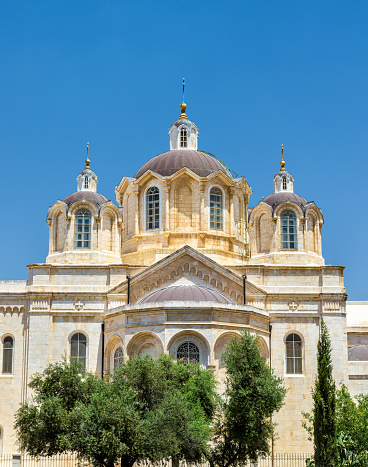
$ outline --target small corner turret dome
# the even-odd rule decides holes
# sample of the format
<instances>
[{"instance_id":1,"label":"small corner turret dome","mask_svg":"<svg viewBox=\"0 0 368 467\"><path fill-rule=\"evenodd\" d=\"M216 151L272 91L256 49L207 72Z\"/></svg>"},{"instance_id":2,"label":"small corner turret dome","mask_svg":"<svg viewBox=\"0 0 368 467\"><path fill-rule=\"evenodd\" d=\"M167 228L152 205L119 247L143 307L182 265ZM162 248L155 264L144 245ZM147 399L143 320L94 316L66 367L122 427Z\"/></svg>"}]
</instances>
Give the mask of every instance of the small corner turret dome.
<instances>
[{"instance_id":1,"label":"small corner turret dome","mask_svg":"<svg viewBox=\"0 0 368 467\"><path fill-rule=\"evenodd\" d=\"M68 196L63 200L66 205L70 206L75 203L79 201L84 200L93 204L97 207L101 206L109 201L105 196L99 193L91 191L80 191L73 193Z\"/></svg>"},{"instance_id":2,"label":"small corner turret dome","mask_svg":"<svg viewBox=\"0 0 368 467\"><path fill-rule=\"evenodd\" d=\"M221 171L231 178L232 178L230 172L226 169L224 165L215 158L207 153L196 150L187 149L183 150L173 150L165 152L156 156L143 165L137 172L135 176L136 179L140 178L146 171L150 170L163 176L170 176L185 167L201 177L206 177L213 173Z\"/></svg>"},{"instance_id":3,"label":"small corner turret dome","mask_svg":"<svg viewBox=\"0 0 368 467\"><path fill-rule=\"evenodd\" d=\"M181 284L179 285L174 285L162 288L148 294L139 301L140 304L149 303L173 301L214 302L226 304L236 304L231 298L216 290L197 285L187 285Z\"/></svg>"}]
</instances>

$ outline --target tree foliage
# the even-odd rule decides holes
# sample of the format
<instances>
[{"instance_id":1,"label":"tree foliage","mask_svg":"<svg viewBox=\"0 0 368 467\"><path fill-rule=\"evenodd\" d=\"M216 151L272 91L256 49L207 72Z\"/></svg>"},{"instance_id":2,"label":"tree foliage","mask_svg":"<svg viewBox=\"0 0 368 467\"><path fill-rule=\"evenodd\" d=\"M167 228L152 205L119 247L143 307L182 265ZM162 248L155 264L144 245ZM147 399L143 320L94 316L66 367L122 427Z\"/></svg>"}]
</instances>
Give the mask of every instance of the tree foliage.
<instances>
[{"instance_id":1,"label":"tree foliage","mask_svg":"<svg viewBox=\"0 0 368 467\"><path fill-rule=\"evenodd\" d=\"M240 338L233 338L229 343L223 356L225 362L227 366L226 387L215 419L213 445L207 456L211 466L227 467L244 463L248 460L256 460L259 456L269 454L269 443L274 427L271 420L272 413L281 409L286 392L281 379L275 376L260 353L258 345L254 337L245 331Z\"/></svg>"},{"instance_id":2,"label":"tree foliage","mask_svg":"<svg viewBox=\"0 0 368 467\"><path fill-rule=\"evenodd\" d=\"M323 319L321 320L320 335L317 350L317 374L313 391L312 390L313 402L313 424L314 446L314 456L316 467L324 467L337 465L338 454L337 445L336 416L336 412L335 408L336 402L336 391L335 382L332 375L333 369L331 354L331 343L327 327Z\"/></svg>"},{"instance_id":3,"label":"tree foliage","mask_svg":"<svg viewBox=\"0 0 368 467\"><path fill-rule=\"evenodd\" d=\"M209 423L214 413L216 402L214 374L197 365L182 365L163 355L156 361L149 357L131 359L115 372L111 379L102 380L89 373L82 374L79 366L65 361L48 366L42 374L35 375L30 384L34 392L33 398L21 406L16 415L15 427L17 432L20 448L35 456L43 455L50 456L61 452L73 451L100 466L111 467L120 459L122 466L131 466L135 461L145 458L155 460L167 457L192 461L200 460L206 450L210 436Z\"/></svg>"}]
</instances>

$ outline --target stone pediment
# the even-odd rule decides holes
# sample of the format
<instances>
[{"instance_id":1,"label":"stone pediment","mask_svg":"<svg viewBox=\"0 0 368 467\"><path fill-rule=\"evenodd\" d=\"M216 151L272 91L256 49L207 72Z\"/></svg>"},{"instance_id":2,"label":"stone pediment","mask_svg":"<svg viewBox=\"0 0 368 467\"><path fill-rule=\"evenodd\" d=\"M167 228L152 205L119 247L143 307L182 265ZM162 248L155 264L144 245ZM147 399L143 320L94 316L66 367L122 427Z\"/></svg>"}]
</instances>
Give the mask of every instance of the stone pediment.
<instances>
[{"instance_id":1,"label":"stone pediment","mask_svg":"<svg viewBox=\"0 0 368 467\"><path fill-rule=\"evenodd\" d=\"M130 283L130 302L132 305L148 294L158 289L185 281L197 285L210 288L218 291L226 295L239 304L243 304L243 278L212 260L189 246L185 246L169 256L148 267L144 270L132 277ZM257 300L264 303L266 292L261 289L250 282L246 281L246 291L247 299ZM108 295L116 300L120 294L127 296L128 281L124 281L110 290Z\"/></svg>"}]
</instances>

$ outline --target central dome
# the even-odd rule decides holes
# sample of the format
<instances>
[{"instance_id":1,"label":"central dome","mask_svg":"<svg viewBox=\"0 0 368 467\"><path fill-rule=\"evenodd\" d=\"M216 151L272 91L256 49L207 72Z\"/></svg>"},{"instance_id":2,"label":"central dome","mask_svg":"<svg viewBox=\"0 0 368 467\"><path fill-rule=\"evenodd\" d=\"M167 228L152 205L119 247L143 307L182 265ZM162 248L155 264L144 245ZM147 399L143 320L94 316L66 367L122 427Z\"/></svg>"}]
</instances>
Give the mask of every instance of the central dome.
<instances>
[{"instance_id":1,"label":"central dome","mask_svg":"<svg viewBox=\"0 0 368 467\"><path fill-rule=\"evenodd\" d=\"M215 158L207 153L201 151L189 149L179 149L165 152L156 156L143 165L137 172L135 176L136 179L140 178L146 171L150 170L163 176L170 176L185 167L201 177L206 177L211 174L216 172L221 171L232 179L231 175L224 165Z\"/></svg>"}]
</instances>

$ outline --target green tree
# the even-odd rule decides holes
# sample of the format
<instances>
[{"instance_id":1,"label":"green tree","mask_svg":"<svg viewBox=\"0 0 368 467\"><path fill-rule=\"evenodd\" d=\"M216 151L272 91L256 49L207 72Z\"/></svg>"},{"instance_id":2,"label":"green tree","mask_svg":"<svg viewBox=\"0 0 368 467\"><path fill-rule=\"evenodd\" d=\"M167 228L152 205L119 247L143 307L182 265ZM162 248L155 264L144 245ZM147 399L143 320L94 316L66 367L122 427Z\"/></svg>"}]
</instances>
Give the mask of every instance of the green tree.
<instances>
[{"instance_id":1,"label":"green tree","mask_svg":"<svg viewBox=\"0 0 368 467\"><path fill-rule=\"evenodd\" d=\"M215 382L213 374L197 365L182 365L163 355L156 361L148 356L144 358L132 358L108 380L102 380L89 373L82 374L79 367L73 363L63 362L51 365L41 374L37 374L31 381L30 386L34 392L33 398L25 403L17 412L15 425L21 449L35 456L43 455L50 456L57 453L72 451L100 466L111 467L119 460L122 466L131 467L135 461L146 458L156 460L171 456L175 459L200 460L207 447L210 435L209 423L214 412L216 400L215 391Z\"/></svg>"},{"instance_id":2,"label":"green tree","mask_svg":"<svg viewBox=\"0 0 368 467\"><path fill-rule=\"evenodd\" d=\"M313 426L314 448L314 458L316 467L324 467L337 465L338 454L337 443L336 420L336 391L335 382L332 375L333 369L331 354L331 343L327 327L323 319L321 319L320 336L317 349L317 374L314 387L312 392L313 402Z\"/></svg>"},{"instance_id":3,"label":"green tree","mask_svg":"<svg viewBox=\"0 0 368 467\"><path fill-rule=\"evenodd\" d=\"M214 432L212 447L206 456L211 466L227 467L244 463L249 460L255 461L259 456L269 454L269 442L274 429L271 419L272 414L281 408L286 392L281 379L275 376L260 353L258 345L254 337L246 331L239 338L233 338L229 343L223 356L224 361L227 367L226 388L217 412L213 428Z\"/></svg>"}]
</instances>

